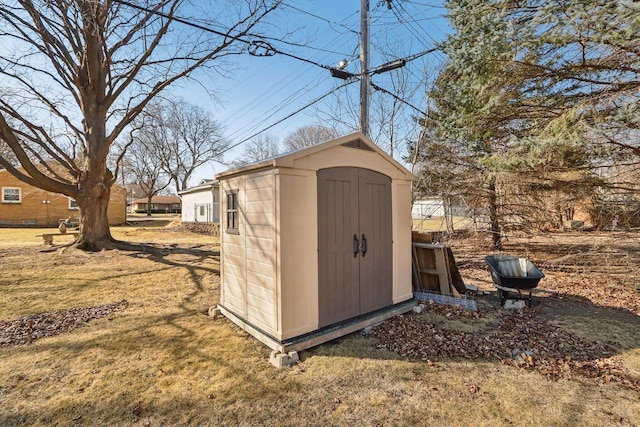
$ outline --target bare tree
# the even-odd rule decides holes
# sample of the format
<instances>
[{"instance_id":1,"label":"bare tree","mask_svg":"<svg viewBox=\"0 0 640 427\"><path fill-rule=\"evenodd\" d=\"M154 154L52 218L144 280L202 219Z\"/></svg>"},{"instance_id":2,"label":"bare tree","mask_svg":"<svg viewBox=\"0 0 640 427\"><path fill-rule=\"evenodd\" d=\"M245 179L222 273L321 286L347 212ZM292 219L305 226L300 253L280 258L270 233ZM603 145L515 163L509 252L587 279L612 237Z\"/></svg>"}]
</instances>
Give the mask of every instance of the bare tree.
<instances>
[{"instance_id":1,"label":"bare tree","mask_svg":"<svg viewBox=\"0 0 640 427\"><path fill-rule=\"evenodd\" d=\"M332 139L337 137L336 131L328 127L320 125L308 125L299 128L286 136L283 142L287 150L291 150L291 151L307 147Z\"/></svg>"},{"instance_id":2,"label":"bare tree","mask_svg":"<svg viewBox=\"0 0 640 427\"><path fill-rule=\"evenodd\" d=\"M126 165L128 184L139 191L143 197L147 197L146 209L147 215L151 217L151 206L152 198L170 185L171 181L169 177L163 169L161 164L153 160L156 140L149 140L150 133L140 132L130 143L127 150L126 161Z\"/></svg>"},{"instance_id":3,"label":"bare tree","mask_svg":"<svg viewBox=\"0 0 640 427\"><path fill-rule=\"evenodd\" d=\"M215 121L205 109L181 100L153 103L145 114L147 124L141 130L148 144L152 145L149 155L154 162L158 163L164 172L168 175L175 186L176 193L188 187L188 180L199 167L214 159L219 158L229 145L228 141L223 137L221 126Z\"/></svg>"},{"instance_id":4,"label":"bare tree","mask_svg":"<svg viewBox=\"0 0 640 427\"><path fill-rule=\"evenodd\" d=\"M0 3L0 74L4 88L0 104L0 140L10 147L22 169L17 168L4 156L0 157L0 164L16 177L30 185L74 198L80 207L81 225L75 246L88 251L114 245L108 225L107 210L111 187L117 178L118 169L110 170L106 161L115 141L152 100L180 79L197 77L196 71L205 67L220 73L223 58L247 50L241 38L255 33L257 24L279 5L280 0L210 1L205 5L177 0L140 0L133 3L122 0L16 0ZM202 27L228 29L203 35ZM189 26L186 22L198 22L200 30Z\"/></svg>"},{"instance_id":5,"label":"bare tree","mask_svg":"<svg viewBox=\"0 0 640 427\"><path fill-rule=\"evenodd\" d=\"M0 142L0 157L6 159L6 161L10 163L11 164L16 164L15 156L14 156L13 152L9 146L5 143L1 141ZM0 169L4 168L1 163L0 165Z\"/></svg>"},{"instance_id":6,"label":"bare tree","mask_svg":"<svg viewBox=\"0 0 640 427\"><path fill-rule=\"evenodd\" d=\"M231 165L237 167L256 162L258 162L275 156L281 153L279 139L271 134L262 134L253 138L245 146L243 152L239 159L233 162Z\"/></svg>"}]
</instances>

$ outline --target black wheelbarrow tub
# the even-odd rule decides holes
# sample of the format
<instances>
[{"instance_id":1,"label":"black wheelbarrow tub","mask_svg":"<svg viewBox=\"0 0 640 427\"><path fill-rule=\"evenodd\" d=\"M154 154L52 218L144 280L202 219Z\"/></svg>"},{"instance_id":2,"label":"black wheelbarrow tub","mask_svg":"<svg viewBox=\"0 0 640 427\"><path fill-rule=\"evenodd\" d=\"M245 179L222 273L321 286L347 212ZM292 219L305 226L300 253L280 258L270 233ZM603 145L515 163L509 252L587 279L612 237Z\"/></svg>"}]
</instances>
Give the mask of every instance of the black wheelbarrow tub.
<instances>
[{"instance_id":1,"label":"black wheelbarrow tub","mask_svg":"<svg viewBox=\"0 0 640 427\"><path fill-rule=\"evenodd\" d=\"M498 254L486 256L485 260L491 270L492 278L495 284L505 288L522 289L531 289L536 287L544 275L532 262L524 258L509 255Z\"/></svg>"}]
</instances>

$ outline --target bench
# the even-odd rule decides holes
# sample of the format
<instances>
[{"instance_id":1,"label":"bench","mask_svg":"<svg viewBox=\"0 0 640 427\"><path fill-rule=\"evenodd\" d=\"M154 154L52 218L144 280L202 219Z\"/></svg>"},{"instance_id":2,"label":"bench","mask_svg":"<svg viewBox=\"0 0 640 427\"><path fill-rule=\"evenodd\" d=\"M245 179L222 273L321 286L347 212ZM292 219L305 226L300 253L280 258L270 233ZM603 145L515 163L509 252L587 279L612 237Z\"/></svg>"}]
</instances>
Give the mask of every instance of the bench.
<instances>
[{"instance_id":1,"label":"bench","mask_svg":"<svg viewBox=\"0 0 640 427\"><path fill-rule=\"evenodd\" d=\"M73 236L75 240L76 239L79 233L75 233L74 232L70 233L48 233L36 235L36 237L42 237L43 241L43 244L53 245L53 237L56 236Z\"/></svg>"}]
</instances>

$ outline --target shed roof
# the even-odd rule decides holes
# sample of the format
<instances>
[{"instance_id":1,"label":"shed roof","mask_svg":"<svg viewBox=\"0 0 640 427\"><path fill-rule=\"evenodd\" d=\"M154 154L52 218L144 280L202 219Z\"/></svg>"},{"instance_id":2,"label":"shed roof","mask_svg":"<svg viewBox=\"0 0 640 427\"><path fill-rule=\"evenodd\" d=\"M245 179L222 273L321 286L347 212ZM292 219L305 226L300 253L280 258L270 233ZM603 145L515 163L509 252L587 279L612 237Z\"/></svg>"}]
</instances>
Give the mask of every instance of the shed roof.
<instances>
[{"instance_id":1,"label":"shed roof","mask_svg":"<svg viewBox=\"0 0 640 427\"><path fill-rule=\"evenodd\" d=\"M343 146L375 152L396 168L410 180L414 180L415 176L401 164L386 153L361 132L357 132L348 135L294 151L286 153L258 162L224 171L215 175L216 179L223 179L235 175L239 175L262 169L267 169L279 167L288 167L293 168L295 161L304 157L339 146Z\"/></svg>"}]
</instances>

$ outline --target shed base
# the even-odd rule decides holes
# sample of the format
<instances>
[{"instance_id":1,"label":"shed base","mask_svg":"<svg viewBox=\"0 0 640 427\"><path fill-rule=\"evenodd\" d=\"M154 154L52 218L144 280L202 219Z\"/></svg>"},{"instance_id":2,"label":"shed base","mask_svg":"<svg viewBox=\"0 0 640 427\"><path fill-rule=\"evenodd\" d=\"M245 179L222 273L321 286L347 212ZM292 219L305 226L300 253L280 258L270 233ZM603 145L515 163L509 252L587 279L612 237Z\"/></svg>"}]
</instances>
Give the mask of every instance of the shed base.
<instances>
[{"instance_id":1,"label":"shed base","mask_svg":"<svg viewBox=\"0 0 640 427\"><path fill-rule=\"evenodd\" d=\"M366 328L396 316L402 314L412 311L414 306L416 306L416 300L412 299L399 303L365 314L295 337L281 341L243 319L224 307L223 305L217 305L221 313L227 318L270 348L283 354L301 351L330 341Z\"/></svg>"}]
</instances>

